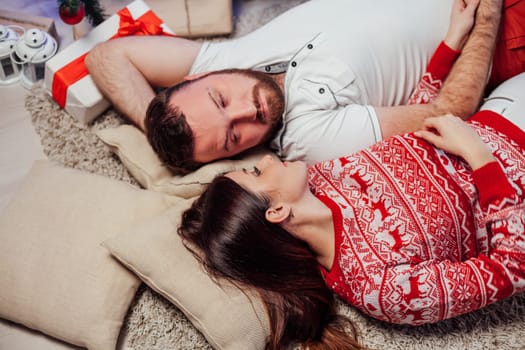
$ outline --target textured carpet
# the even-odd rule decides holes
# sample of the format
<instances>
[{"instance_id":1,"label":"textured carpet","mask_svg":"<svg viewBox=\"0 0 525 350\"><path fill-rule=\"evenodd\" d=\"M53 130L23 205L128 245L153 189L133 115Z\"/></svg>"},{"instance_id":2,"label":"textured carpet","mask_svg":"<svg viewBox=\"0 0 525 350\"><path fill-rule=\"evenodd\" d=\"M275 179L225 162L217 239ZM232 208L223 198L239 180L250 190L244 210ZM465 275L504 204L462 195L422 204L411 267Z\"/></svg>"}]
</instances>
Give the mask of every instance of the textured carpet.
<instances>
[{"instance_id":1,"label":"textured carpet","mask_svg":"<svg viewBox=\"0 0 525 350\"><path fill-rule=\"evenodd\" d=\"M340 312L350 316L359 328L363 343L375 349L395 350L466 349L525 349L525 294L521 294L476 312L437 324L420 327L402 327L385 324L363 316L347 305L339 304ZM90 126L81 125L59 108L48 96L42 88L35 87L27 98L26 107L31 114L34 126L41 138L44 150L48 157L67 166L103 175L138 185L121 163L94 134L95 130L120 124L125 121L113 110L108 110ZM212 349L203 336L199 333L179 310L149 288L143 285L139 290L125 320L124 329L127 334L126 345L135 349L154 350L159 349ZM241 35L264 23L289 7L299 4L305 0L297 0L270 5L266 7L257 7L257 11L241 12L237 19L235 36ZM245 1L251 3L257 0Z\"/></svg>"}]
</instances>

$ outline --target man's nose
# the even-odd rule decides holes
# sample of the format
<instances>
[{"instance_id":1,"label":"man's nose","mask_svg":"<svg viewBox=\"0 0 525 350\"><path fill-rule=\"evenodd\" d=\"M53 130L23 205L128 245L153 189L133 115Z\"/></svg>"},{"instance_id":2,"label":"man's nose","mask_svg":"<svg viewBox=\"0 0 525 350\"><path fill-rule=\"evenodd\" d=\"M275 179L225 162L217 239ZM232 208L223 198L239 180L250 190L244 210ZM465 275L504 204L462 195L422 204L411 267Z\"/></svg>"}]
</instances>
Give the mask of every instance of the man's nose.
<instances>
[{"instance_id":1,"label":"man's nose","mask_svg":"<svg viewBox=\"0 0 525 350\"><path fill-rule=\"evenodd\" d=\"M257 113L257 109L253 103L245 102L247 103L239 103L235 105L230 107L229 111L229 117L231 121L241 122L244 121L255 121Z\"/></svg>"}]
</instances>

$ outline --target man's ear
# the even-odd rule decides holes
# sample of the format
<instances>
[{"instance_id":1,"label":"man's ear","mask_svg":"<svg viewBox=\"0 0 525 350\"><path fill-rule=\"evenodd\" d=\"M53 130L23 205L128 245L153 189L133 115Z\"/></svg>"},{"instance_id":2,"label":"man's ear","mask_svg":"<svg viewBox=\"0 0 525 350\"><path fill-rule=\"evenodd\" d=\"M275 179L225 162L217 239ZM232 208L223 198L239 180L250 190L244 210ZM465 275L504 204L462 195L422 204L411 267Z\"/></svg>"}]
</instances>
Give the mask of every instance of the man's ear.
<instances>
[{"instance_id":1,"label":"man's ear","mask_svg":"<svg viewBox=\"0 0 525 350\"><path fill-rule=\"evenodd\" d=\"M194 80L199 78L203 76L208 74L210 72L200 72L202 73L198 73L190 75L185 76L184 78L185 82L187 80Z\"/></svg>"},{"instance_id":2,"label":"man's ear","mask_svg":"<svg viewBox=\"0 0 525 350\"><path fill-rule=\"evenodd\" d=\"M289 205L281 203L276 204L278 205L273 205L269 208L266 210L265 215L266 220L272 223L276 223L277 224L281 223L289 217L291 209Z\"/></svg>"}]
</instances>

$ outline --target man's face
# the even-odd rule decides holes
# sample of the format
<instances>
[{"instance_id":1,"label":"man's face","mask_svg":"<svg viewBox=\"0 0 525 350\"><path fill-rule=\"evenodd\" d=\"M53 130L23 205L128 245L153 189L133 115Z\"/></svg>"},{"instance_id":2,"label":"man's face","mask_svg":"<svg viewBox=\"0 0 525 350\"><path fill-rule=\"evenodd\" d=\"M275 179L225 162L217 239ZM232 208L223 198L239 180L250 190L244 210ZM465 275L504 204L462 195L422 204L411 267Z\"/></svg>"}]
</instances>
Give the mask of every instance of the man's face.
<instances>
[{"instance_id":1,"label":"man's face","mask_svg":"<svg viewBox=\"0 0 525 350\"><path fill-rule=\"evenodd\" d=\"M278 85L265 74L251 71L234 71L213 73L195 81L174 93L170 98L169 102L170 106L177 106L185 114L187 122L192 129L194 140L194 149L193 153L194 161L205 163L214 160L229 157L262 143L275 124L281 117L284 110L284 97Z\"/></svg>"}]
</instances>

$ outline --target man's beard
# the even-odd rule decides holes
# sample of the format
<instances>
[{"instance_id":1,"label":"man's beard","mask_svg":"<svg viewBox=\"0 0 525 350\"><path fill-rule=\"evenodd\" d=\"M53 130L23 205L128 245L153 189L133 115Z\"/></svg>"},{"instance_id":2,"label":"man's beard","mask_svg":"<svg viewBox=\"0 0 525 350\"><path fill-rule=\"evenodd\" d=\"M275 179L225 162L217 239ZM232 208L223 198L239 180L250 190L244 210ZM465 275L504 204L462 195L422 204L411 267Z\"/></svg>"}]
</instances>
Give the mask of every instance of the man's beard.
<instances>
[{"instance_id":1,"label":"man's beard","mask_svg":"<svg viewBox=\"0 0 525 350\"><path fill-rule=\"evenodd\" d=\"M225 70L215 71L209 74L240 74L257 81L257 82L254 88L254 95L258 94L259 90L265 92L266 99L268 110L268 122L274 125L278 125L284 112L284 94L279 86L268 74L261 72L248 69L227 69Z\"/></svg>"}]
</instances>

